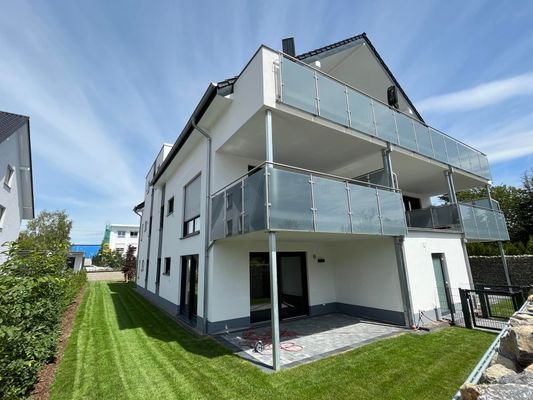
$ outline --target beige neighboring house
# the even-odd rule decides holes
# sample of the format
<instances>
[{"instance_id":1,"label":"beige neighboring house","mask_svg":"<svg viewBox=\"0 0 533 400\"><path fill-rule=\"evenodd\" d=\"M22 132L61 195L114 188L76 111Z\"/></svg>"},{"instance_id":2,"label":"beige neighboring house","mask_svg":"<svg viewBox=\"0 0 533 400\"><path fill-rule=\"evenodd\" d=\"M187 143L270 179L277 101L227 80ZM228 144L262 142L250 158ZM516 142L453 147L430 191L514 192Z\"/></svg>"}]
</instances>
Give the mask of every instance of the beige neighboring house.
<instances>
[{"instance_id":1,"label":"beige neighboring house","mask_svg":"<svg viewBox=\"0 0 533 400\"><path fill-rule=\"evenodd\" d=\"M30 135L29 117L0 111L0 265L5 261L5 256L1 254L5 249L4 243L18 239L22 220L34 219L34 203Z\"/></svg>"}]
</instances>

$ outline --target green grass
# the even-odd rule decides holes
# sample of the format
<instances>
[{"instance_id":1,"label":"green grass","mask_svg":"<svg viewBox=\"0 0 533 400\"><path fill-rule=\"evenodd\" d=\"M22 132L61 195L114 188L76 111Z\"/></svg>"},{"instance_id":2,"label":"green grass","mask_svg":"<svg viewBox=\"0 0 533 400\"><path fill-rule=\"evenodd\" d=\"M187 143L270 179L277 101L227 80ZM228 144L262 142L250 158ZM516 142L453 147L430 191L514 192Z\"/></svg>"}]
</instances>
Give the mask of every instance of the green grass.
<instances>
[{"instance_id":1,"label":"green grass","mask_svg":"<svg viewBox=\"0 0 533 400\"><path fill-rule=\"evenodd\" d=\"M493 317L499 318L508 319L515 313L514 306L511 299L504 299L496 303L490 305L490 312Z\"/></svg>"},{"instance_id":2,"label":"green grass","mask_svg":"<svg viewBox=\"0 0 533 400\"><path fill-rule=\"evenodd\" d=\"M231 353L209 337L198 337L186 331L136 293L130 285L119 283L92 283L88 287L76 318L75 325L51 392L51 400L78 399L250 399L450 399L494 338L493 334L459 328L451 328L423 336L408 334L385 340L339 355L273 374L267 374Z\"/></svg>"}]
</instances>

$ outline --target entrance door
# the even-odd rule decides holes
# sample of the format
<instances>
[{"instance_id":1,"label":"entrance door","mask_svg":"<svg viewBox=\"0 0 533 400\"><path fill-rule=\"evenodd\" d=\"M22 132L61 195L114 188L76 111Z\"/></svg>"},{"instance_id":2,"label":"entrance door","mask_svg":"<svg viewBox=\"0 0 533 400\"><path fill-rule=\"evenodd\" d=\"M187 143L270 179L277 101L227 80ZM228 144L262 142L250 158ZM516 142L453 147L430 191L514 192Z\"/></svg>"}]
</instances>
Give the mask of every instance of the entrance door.
<instances>
[{"instance_id":1,"label":"entrance door","mask_svg":"<svg viewBox=\"0 0 533 400\"><path fill-rule=\"evenodd\" d=\"M180 313L192 321L196 319L197 313L198 287L198 255L182 256L181 293L180 306Z\"/></svg>"},{"instance_id":2,"label":"entrance door","mask_svg":"<svg viewBox=\"0 0 533 400\"><path fill-rule=\"evenodd\" d=\"M450 300L451 300L448 276L444 262L444 254L432 254L432 260L435 278L436 280L436 288L439 302L439 306L442 316L449 315L451 311L452 304Z\"/></svg>"},{"instance_id":3,"label":"entrance door","mask_svg":"<svg viewBox=\"0 0 533 400\"><path fill-rule=\"evenodd\" d=\"M304 315L308 315L309 311L307 277L305 253L278 253L277 264L278 268L278 272L277 276L278 280L279 314L281 319ZM251 310L250 317L252 322L268 321L271 317L269 253L250 253L250 306Z\"/></svg>"}]
</instances>

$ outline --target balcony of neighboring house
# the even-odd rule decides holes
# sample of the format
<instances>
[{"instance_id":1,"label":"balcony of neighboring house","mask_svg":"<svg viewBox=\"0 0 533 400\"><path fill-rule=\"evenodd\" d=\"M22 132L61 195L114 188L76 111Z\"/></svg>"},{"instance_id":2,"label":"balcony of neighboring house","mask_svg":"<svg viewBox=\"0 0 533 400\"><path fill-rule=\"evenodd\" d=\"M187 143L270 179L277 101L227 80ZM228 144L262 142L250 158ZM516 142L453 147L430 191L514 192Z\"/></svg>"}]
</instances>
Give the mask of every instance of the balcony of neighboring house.
<instances>
[{"instance_id":1,"label":"balcony of neighboring house","mask_svg":"<svg viewBox=\"0 0 533 400\"><path fill-rule=\"evenodd\" d=\"M401 194L397 189L276 163L264 163L216 193L212 197L211 239L216 240L266 230L301 232L313 232L389 236L405 235L407 231Z\"/></svg>"},{"instance_id":2,"label":"balcony of neighboring house","mask_svg":"<svg viewBox=\"0 0 533 400\"><path fill-rule=\"evenodd\" d=\"M446 204L438 206L433 206L421 209L406 210L406 221L409 229L424 229L463 233L468 241L502 241L509 240L509 236L504 216L497 201L486 199L481 199L470 202L461 202L457 204Z\"/></svg>"}]
</instances>

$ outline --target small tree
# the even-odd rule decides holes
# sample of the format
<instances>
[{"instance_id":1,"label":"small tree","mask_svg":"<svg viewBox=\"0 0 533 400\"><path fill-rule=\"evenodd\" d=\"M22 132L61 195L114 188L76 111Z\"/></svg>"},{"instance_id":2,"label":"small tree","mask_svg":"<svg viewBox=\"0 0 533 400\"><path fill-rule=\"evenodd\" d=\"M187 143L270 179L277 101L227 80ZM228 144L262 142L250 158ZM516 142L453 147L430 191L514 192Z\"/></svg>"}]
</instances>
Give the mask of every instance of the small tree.
<instances>
[{"instance_id":1,"label":"small tree","mask_svg":"<svg viewBox=\"0 0 533 400\"><path fill-rule=\"evenodd\" d=\"M134 256L135 249L133 246L129 245L127 249L126 255L122 269L124 276L125 282L128 282L129 280L133 280L136 274L136 265L137 261L135 255Z\"/></svg>"}]
</instances>

